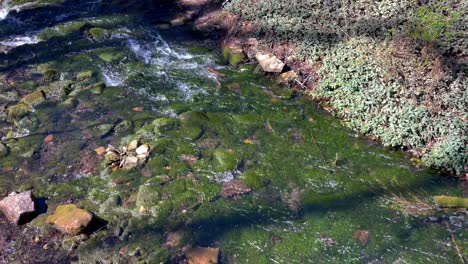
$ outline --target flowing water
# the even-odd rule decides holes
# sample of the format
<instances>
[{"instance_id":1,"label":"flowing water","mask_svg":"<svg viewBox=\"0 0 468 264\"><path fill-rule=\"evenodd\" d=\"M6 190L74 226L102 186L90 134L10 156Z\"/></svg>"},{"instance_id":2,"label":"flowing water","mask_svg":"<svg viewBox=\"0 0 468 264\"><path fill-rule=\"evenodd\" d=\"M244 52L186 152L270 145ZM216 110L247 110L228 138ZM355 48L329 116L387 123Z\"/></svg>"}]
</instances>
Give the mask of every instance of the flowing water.
<instances>
[{"instance_id":1,"label":"flowing water","mask_svg":"<svg viewBox=\"0 0 468 264\"><path fill-rule=\"evenodd\" d=\"M84 263L144 263L175 262L183 257L182 249L185 245L220 248L222 263L460 263L459 252L467 254L466 212L455 210L440 210L430 201L433 195L463 196L463 191L452 178L437 176L434 171L413 166L401 151L387 149L347 129L336 119L326 114L312 101L282 88L255 70L255 65L227 66L216 49L209 48L208 42L183 26L159 30L155 23L166 10L149 16L129 11L128 7L96 2L71 1L60 5L32 8L0 14L0 45L5 51L0 57L1 84L0 89L0 137L8 152L0 152L0 197L12 191L32 189L38 197L47 197L49 215L58 204L75 203L108 222L107 228L99 231L84 240L74 240L66 237L54 244L56 250L65 252L60 260L52 258L41 263L77 261ZM151 147L150 157L127 169L112 165L94 150L105 146L122 150L134 139ZM40 90L47 96L26 112L7 117L11 107L17 105L20 98ZM34 251L21 251L24 241L8 245L11 253L0 257L0 261L11 262L21 254L27 263L39 262ZM45 217L44 213L28 225L44 237ZM42 244L36 251L48 251Z\"/></svg>"}]
</instances>

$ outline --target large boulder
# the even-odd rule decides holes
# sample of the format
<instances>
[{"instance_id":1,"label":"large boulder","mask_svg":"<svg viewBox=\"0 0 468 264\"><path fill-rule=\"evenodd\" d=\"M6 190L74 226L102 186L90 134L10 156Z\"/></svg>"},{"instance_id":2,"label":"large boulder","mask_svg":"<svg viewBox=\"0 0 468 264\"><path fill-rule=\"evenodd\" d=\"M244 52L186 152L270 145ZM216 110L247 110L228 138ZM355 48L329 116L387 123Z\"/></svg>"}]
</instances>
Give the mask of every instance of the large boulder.
<instances>
[{"instance_id":1,"label":"large boulder","mask_svg":"<svg viewBox=\"0 0 468 264\"><path fill-rule=\"evenodd\" d=\"M185 254L188 264L216 264L218 263L219 253L219 249L217 248L210 248L196 247L198 248L193 248L188 250Z\"/></svg>"},{"instance_id":2,"label":"large boulder","mask_svg":"<svg viewBox=\"0 0 468 264\"><path fill-rule=\"evenodd\" d=\"M258 52L255 57L264 71L267 72L278 73L282 72L285 65L284 63L275 56L271 54L268 53Z\"/></svg>"},{"instance_id":3,"label":"large boulder","mask_svg":"<svg viewBox=\"0 0 468 264\"><path fill-rule=\"evenodd\" d=\"M8 220L16 224L23 224L31 220L36 214L34 199L33 195L31 191L25 191L27 192L15 193L17 192L10 193L7 197L0 201L0 209L5 215Z\"/></svg>"},{"instance_id":4,"label":"large boulder","mask_svg":"<svg viewBox=\"0 0 468 264\"><path fill-rule=\"evenodd\" d=\"M46 223L52 224L56 227L63 232L71 235L75 235L80 233L84 231L90 224L93 219L93 215L86 210L80 209L76 205L72 204L68 204L64 205L59 205L53 215L47 216Z\"/></svg>"}]
</instances>

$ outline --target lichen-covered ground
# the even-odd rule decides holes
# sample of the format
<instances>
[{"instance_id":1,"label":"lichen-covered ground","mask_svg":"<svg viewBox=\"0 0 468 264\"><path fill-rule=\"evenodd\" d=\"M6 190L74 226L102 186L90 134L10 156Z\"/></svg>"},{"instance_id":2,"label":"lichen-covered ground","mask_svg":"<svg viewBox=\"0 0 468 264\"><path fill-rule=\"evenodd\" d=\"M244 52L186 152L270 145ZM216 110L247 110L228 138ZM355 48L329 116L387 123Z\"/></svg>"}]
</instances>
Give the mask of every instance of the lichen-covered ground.
<instances>
[{"instance_id":1,"label":"lichen-covered ground","mask_svg":"<svg viewBox=\"0 0 468 264\"><path fill-rule=\"evenodd\" d=\"M81 263L176 263L184 258L183 248L187 246L219 247L223 263L456 263L467 251L466 212L458 210L440 210L431 200L431 195L463 196L463 190L454 179L438 177L433 171L413 166L401 152L387 149L343 127L338 120L324 113L310 100L280 87L255 70L255 65L227 66L218 53L184 26L164 28L159 21L149 22L139 13L132 14L125 6L101 6L97 3L69 3L65 6L44 7L12 13L0 22L0 41L10 41L7 54L0 54L1 85L0 90L0 197L12 191L33 190L36 196L46 198L47 211L25 226L15 227L0 218L0 262L57 263L77 261ZM65 236L46 224L45 219L59 204L74 203L106 221L107 227L88 236ZM150 147L150 154L134 163L116 164L131 155L124 151L135 140ZM101 147L124 153L117 159L102 151ZM11 47L20 40L28 40L27 44Z\"/></svg>"}]
</instances>

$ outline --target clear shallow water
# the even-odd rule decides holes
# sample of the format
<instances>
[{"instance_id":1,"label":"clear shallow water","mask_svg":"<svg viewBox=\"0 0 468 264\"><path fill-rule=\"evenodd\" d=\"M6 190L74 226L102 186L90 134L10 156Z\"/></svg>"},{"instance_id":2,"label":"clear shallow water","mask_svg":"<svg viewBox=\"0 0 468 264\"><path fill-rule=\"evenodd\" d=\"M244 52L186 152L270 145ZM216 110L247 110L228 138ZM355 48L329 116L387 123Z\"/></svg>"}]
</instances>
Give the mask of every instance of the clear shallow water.
<instances>
[{"instance_id":1,"label":"clear shallow water","mask_svg":"<svg viewBox=\"0 0 468 264\"><path fill-rule=\"evenodd\" d=\"M463 250L467 249L465 212L444 212L414 213L415 203L405 206L404 201L425 201L430 208L430 196L443 194L462 196L462 191L454 180L437 176L432 171L414 168L401 152L386 149L357 135L323 112L307 98L295 97L254 70L254 65L227 67L218 54L205 48L202 41L185 28L173 28L162 31L138 16L122 15L118 7L92 12L94 4L84 5L82 9L72 10L66 7L10 16L0 23L0 41L10 41L25 37L42 41L17 45L6 54L0 55L2 72L17 89L20 97L38 90L46 92L47 100L13 124L2 119L0 134L11 153L0 159L0 195L16 190L33 189L38 197L48 197L49 213L59 203L74 202L108 221L108 229L99 231L89 239L76 244L74 249L83 264L105 259L123 263L139 260L154 263L176 261L184 245L220 247L222 263L455 263L459 260L452 235ZM146 163L130 170L112 170L94 150L98 147L111 145L119 149L134 138L153 149ZM222 185L240 179L252 192L236 197L222 197ZM369 231L370 239L364 244L354 237L356 230ZM179 245L166 246L169 234L179 234ZM93 26L105 29L103 34L91 34ZM42 226L44 218L39 216L31 225ZM107 85L102 92L94 88L100 81ZM1 85L2 93L13 92L9 86ZM52 142L44 143L44 137L54 135ZM119 251L128 246L128 253L119 255ZM19 100L13 98L6 106L14 105ZM52 69L58 73L46 80ZM224 77L216 77L218 70Z\"/></svg>"}]
</instances>

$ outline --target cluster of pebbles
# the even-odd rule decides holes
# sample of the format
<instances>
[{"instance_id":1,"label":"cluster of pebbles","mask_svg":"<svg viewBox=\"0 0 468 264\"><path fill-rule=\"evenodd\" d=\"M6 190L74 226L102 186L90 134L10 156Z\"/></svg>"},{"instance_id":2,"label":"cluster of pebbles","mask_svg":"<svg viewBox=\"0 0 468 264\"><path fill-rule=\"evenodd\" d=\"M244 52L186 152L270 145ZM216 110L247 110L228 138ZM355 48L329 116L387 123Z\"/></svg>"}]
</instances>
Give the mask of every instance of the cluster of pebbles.
<instances>
[{"instance_id":1,"label":"cluster of pebbles","mask_svg":"<svg viewBox=\"0 0 468 264\"><path fill-rule=\"evenodd\" d=\"M133 140L125 148L125 146L120 149L116 149L114 146L109 145L105 151L105 159L112 168L119 169L124 169L128 170L136 167L145 163L150 154L151 150L150 146L146 144L142 144L137 140Z\"/></svg>"}]
</instances>

